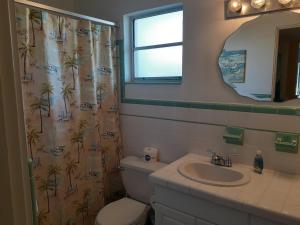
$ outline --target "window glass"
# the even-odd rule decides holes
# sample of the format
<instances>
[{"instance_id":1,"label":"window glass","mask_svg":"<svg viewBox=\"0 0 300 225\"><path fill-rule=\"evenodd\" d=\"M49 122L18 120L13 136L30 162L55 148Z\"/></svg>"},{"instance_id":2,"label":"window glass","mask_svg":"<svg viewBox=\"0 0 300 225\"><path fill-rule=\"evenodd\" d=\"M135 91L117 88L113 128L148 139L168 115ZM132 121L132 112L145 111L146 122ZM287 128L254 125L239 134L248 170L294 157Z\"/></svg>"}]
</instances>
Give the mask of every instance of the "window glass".
<instances>
[{"instance_id":1,"label":"window glass","mask_svg":"<svg viewBox=\"0 0 300 225\"><path fill-rule=\"evenodd\" d=\"M165 14L154 16L138 19L134 19L134 33L135 47L139 47L164 44L179 42L182 42L183 31L182 27L183 19L183 11L176 11L178 12L173 12Z\"/></svg>"},{"instance_id":2,"label":"window glass","mask_svg":"<svg viewBox=\"0 0 300 225\"><path fill-rule=\"evenodd\" d=\"M182 77L182 46L173 46L175 47L155 48L156 49L139 50L135 51L134 55L135 61L135 78L166 77Z\"/></svg>"}]
</instances>

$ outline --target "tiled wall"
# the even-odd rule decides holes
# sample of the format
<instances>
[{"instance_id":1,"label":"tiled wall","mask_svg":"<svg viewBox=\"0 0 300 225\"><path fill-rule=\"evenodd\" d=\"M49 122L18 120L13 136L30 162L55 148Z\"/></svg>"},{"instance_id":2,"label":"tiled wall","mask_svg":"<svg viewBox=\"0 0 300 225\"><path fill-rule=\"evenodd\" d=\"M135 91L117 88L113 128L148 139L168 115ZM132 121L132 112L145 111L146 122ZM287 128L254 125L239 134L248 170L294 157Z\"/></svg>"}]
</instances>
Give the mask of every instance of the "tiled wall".
<instances>
[{"instance_id":1,"label":"tiled wall","mask_svg":"<svg viewBox=\"0 0 300 225\"><path fill-rule=\"evenodd\" d=\"M142 151L145 146L157 147L160 151L162 161L171 162L179 158L188 152L198 153L204 155L211 155L206 150L211 150L228 154L233 154L233 162L240 162L252 165L255 154L257 150L262 150L265 161L266 168L295 173L300 173L300 154L288 154L275 151L275 133L270 131L278 131L299 132L298 127L294 124L300 124L300 117L258 114L237 112L219 111L175 108L133 105L123 105L121 121L124 147L126 155L138 155L142 156ZM244 143L243 147L224 143L223 136L225 129L223 126L206 124L217 124L246 127ZM268 120L264 119L268 116Z\"/></svg>"}]
</instances>

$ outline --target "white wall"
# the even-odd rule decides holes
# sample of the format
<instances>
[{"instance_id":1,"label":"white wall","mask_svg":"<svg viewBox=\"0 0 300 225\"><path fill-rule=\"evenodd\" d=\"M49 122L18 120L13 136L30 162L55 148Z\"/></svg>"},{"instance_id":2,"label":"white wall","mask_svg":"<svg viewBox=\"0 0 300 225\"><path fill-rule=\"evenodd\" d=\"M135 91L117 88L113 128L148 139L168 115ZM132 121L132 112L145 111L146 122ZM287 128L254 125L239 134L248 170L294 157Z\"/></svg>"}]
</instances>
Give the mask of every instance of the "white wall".
<instances>
[{"instance_id":1,"label":"white wall","mask_svg":"<svg viewBox=\"0 0 300 225\"><path fill-rule=\"evenodd\" d=\"M236 112L204 110L122 104L122 116L121 121L125 154L132 154L141 155L144 146L150 146L159 147L161 154L161 159L168 162L173 161L188 152L194 152L207 155L206 149L231 153L238 152L239 156L234 156L234 161L251 164L257 149L261 149L265 155L266 167L300 173L300 155L294 155L276 152L274 148L274 134L269 132L247 131L244 146L240 147L225 144L222 138L224 127L188 123L138 117L131 115L159 117L170 119L189 121L190 120L205 123L216 123L254 128L267 129L295 132L300 132L300 118L296 117ZM222 81L217 65L217 59L227 37L241 25L254 17L230 20L224 20L224 0L183 0L184 8L184 73L183 84L179 86L149 85L126 85L126 96L136 98L195 101L216 102L262 104L239 96ZM143 0L92 0L88 3L76 0L75 5L76 9L82 13L109 20L121 21L123 14L171 3L179 1ZM297 100L283 104L300 106ZM123 115L128 114L132 116Z\"/></svg>"},{"instance_id":2,"label":"white wall","mask_svg":"<svg viewBox=\"0 0 300 225\"><path fill-rule=\"evenodd\" d=\"M54 7L66 10L70 10L70 11L74 10L75 6L74 0L31 0L29 1L36 2L42 4L43 4Z\"/></svg>"},{"instance_id":3,"label":"white wall","mask_svg":"<svg viewBox=\"0 0 300 225\"><path fill-rule=\"evenodd\" d=\"M85 14L107 20L113 21L120 22L124 14L137 11L142 10L149 8L160 7L158 6L169 4L182 2L178 0L89 0L88 2L80 0L75 0L75 4L76 10L84 14Z\"/></svg>"}]
</instances>

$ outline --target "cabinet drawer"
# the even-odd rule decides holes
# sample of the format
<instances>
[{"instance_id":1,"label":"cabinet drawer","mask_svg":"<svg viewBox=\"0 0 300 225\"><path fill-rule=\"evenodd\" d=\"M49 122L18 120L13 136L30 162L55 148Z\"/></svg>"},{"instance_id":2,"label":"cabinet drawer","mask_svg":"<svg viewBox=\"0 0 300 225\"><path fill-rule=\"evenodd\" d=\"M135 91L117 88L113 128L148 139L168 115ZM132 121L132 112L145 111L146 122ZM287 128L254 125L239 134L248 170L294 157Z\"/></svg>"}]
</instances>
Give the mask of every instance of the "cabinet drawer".
<instances>
[{"instance_id":1,"label":"cabinet drawer","mask_svg":"<svg viewBox=\"0 0 300 225\"><path fill-rule=\"evenodd\" d=\"M195 224L200 225L216 225L209 222L199 219L197 219L197 223Z\"/></svg>"},{"instance_id":2,"label":"cabinet drawer","mask_svg":"<svg viewBox=\"0 0 300 225\"><path fill-rule=\"evenodd\" d=\"M157 204L155 208L155 225L196 225L196 218L194 217L178 211L159 204ZM203 224L198 224L201 225Z\"/></svg>"},{"instance_id":3,"label":"cabinet drawer","mask_svg":"<svg viewBox=\"0 0 300 225\"><path fill-rule=\"evenodd\" d=\"M268 220L258 217L254 216L251 216L251 221L250 225L285 225L281 223L278 223Z\"/></svg>"},{"instance_id":4,"label":"cabinet drawer","mask_svg":"<svg viewBox=\"0 0 300 225\"><path fill-rule=\"evenodd\" d=\"M213 224L220 225L250 225L250 219L248 213L244 212L222 205L221 205L216 202L211 201L199 198L160 186L155 186L155 196L159 203L163 205L187 214L192 215L198 218L204 219L204 221L208 221Z\"/></svg>"}]
</instances>

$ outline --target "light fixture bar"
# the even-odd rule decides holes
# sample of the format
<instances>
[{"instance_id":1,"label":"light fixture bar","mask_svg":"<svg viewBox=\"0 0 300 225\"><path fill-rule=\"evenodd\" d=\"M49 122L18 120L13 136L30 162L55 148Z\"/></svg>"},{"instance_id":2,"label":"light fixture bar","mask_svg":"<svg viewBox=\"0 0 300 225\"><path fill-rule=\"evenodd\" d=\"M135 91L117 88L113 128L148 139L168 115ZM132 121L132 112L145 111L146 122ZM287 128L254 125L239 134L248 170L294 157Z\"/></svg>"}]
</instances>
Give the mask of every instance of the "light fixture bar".
<instances>
[{"instance_id":1,"label":"light fixture bar","mask_svg":"<svg viewBox=\"0 0 300 225\"><path fill-rule=\"evenodd\" d=\"M253 16L255 15L274 12L279 11L295 9L300 9L300 0L224 0L225 7L225 19L230 19L249 16Z\"/></svg>"}]
</instances>

